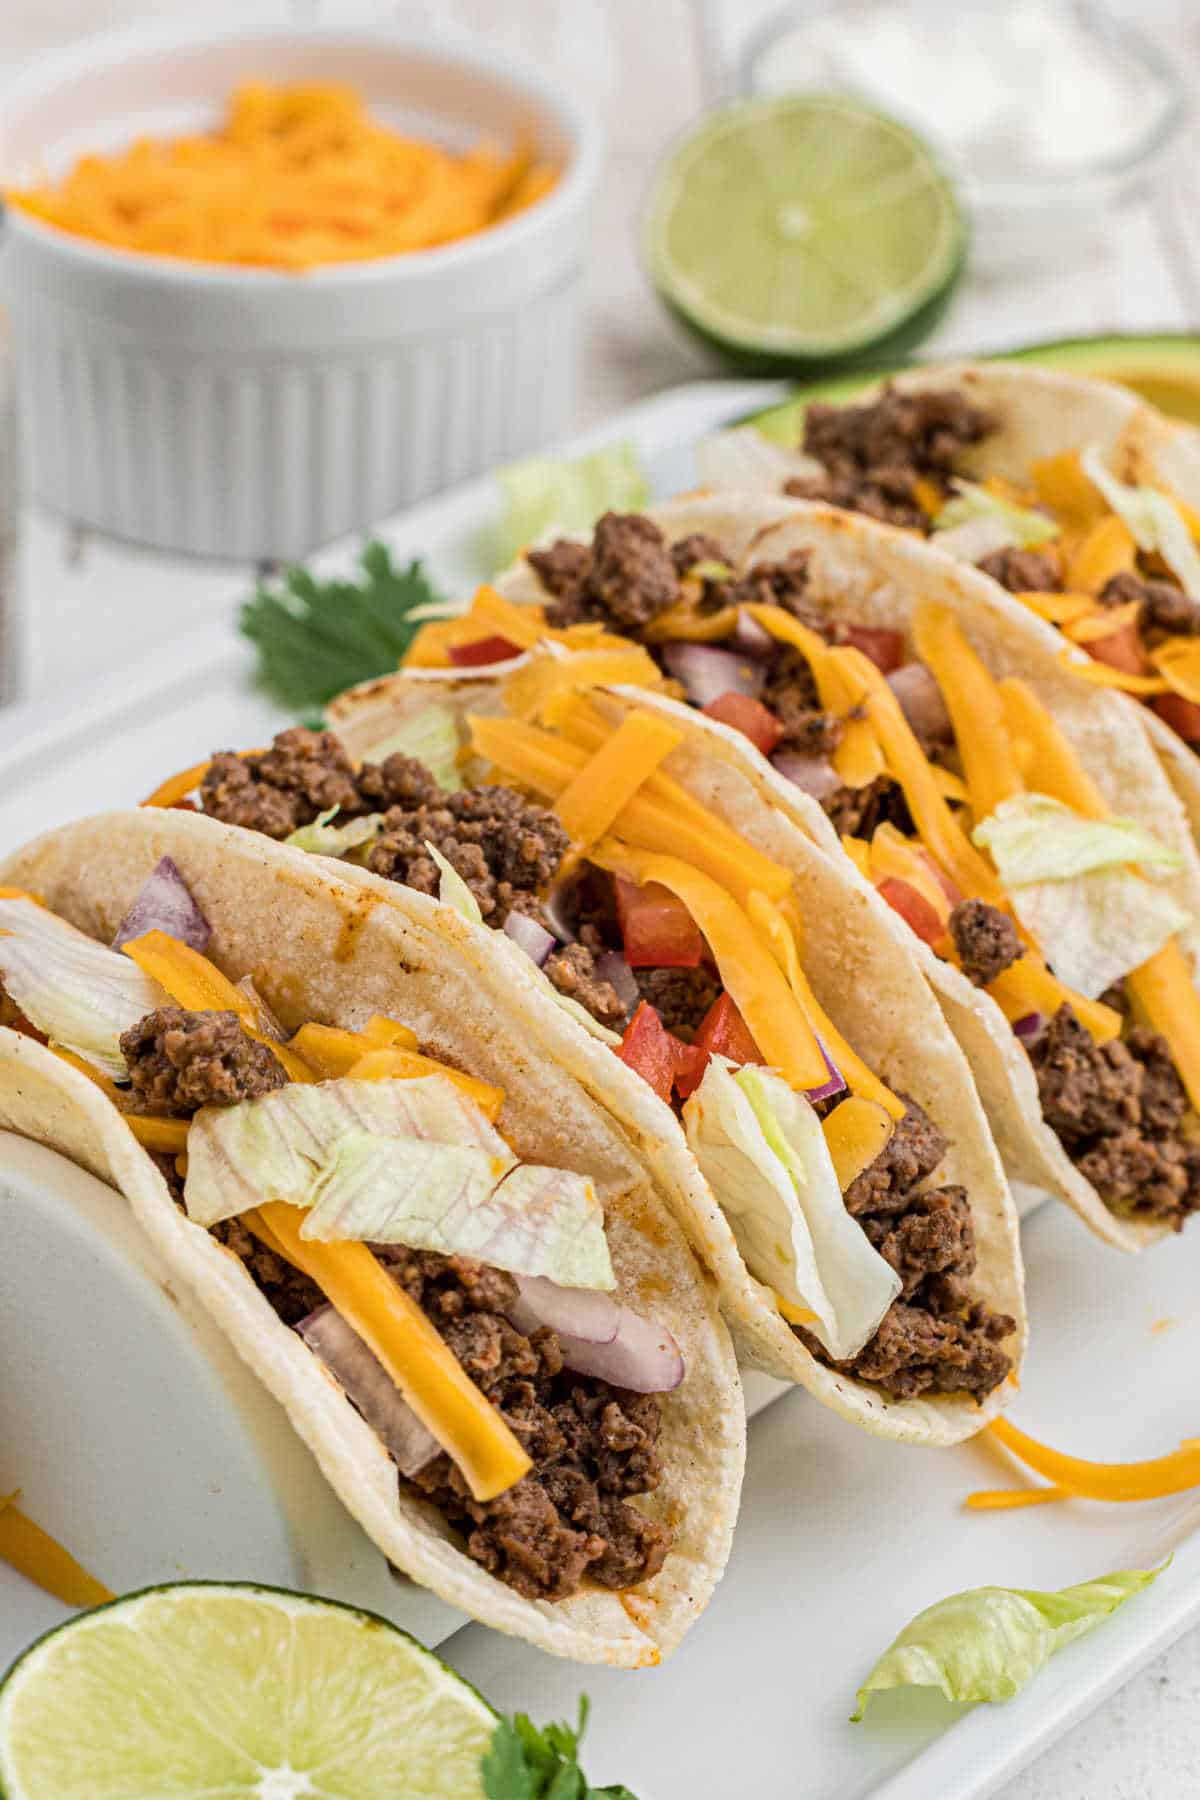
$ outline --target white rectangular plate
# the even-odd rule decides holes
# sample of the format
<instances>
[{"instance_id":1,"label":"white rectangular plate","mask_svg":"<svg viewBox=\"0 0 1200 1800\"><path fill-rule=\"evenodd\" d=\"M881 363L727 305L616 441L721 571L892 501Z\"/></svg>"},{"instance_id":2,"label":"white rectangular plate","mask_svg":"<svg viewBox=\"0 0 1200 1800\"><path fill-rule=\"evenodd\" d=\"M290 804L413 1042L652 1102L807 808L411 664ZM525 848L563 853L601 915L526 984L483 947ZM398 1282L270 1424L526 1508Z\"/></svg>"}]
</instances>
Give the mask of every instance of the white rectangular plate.
<instances>
[{"instance_id":1,"label":"white rectangular plate","mask_svg":"<svg viewBox=\"0 0 1200 1800\"><path fill-rule=\"evenodd\" d=\"M662 1669L633 1675L574 1668L471 1625L444 1652L499 1705L562 1717L585 1686L595 1702L587 1763L594 1782L624 1781L645 1800L749 1793L812 1800L981 1800L1200 1615L1200 1547L1186 1542L1157 1586L1049 1666L1019 1701L965 1715L932 1695L883 1696L861 1727L847 1724L857 1684L901 1624L940 1596L977 1584L1057 1587L1124 1566L1145 1566L1190 1529L1195 1507L1179 1500L1126 1508L1076 1503L994 1515L963 1512L965 1493L1018 1480L990 1444L943 1452L898 1449L863 1435L794 1393L755 1422L739 1535L725 1583L684 1646ZM1193 1398L1200 1334L1194 1298L1200 1226L1135 1261L1103 1249L1061 1208L1045 1207L1025 1225L1034 1344L1013 1416L1036 1436L1080 1454L1113 1461L1161 1453L1197 1429ZM247 684L252 660L232 631L232 606L249 588L229 575L230 608L140 662L65 695L0 712L0 847L87 811L133 802L169 773L221 746L262 742L282 716ZM563 449L566 455L623 437L636 443L659 494L693 482L692 446L703 431L776 398L776 387L732 382L695 384L641 404ZM458 592L491 571L488 546L497 512L494 486L480 481L379 528L397 556L424 555L436 580ZM173 566L130 559L139 592L169 595ZM342 543L315 560L326 574L349 567L358 546ZM753 1380L751 1411L765 1405L775 1388ZM0 1603L0 1660L20 1646L6 1641Z\"/></svg>"}]
</instances>

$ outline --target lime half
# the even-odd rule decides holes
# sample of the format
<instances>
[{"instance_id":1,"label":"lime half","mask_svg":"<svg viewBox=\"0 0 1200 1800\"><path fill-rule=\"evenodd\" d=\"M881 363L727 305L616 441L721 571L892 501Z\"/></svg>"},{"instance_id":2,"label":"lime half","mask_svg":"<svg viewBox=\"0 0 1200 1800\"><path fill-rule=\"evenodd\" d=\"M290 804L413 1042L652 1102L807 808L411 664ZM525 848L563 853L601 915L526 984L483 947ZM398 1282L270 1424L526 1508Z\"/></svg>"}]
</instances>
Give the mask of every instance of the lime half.
<instances>
[{"instance_id":1,"label":"lime half","mask_svg":"<svg viewBox=\"0 0 1200 1800\"><path fill-rule=\"evenodd\" d=\"M662 297L691 327L721 351L766 370L823 367L909 347L930 329L948 300L963 266L966 230L954 189L930 148L911 131L849 96L799 95L747 102L715 114L668 156L653 185L644 232L651 276Z\"/></svg>"},{"instance_id":2,"label":"lime half","mask_svg":"<svg viewBox=\"0 0 1200 1800\"><path fill-rule=\"evenodd\" d=\"M381 1618L330 1602L254 1586L191 1583L146 1590L85 1614L41 1639L12 1667L0 1689L0 1793L7 1800L344 1800L470 1800L483 1794L479 1763L498 1722L485 1701L435 1656Z\"/></svg>"}]
</instances>

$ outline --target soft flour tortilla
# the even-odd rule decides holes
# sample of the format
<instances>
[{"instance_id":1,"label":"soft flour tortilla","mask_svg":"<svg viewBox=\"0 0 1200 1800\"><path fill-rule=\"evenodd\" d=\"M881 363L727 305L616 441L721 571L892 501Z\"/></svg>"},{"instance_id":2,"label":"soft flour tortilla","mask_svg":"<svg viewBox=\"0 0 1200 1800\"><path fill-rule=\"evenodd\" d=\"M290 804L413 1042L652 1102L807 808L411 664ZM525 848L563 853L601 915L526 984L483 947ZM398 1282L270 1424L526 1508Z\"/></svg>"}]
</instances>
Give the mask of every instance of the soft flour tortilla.
<instances>
[{"instance_id":1,"label":"soft flour tortilla","mask_svg":"<svg viewBox=\"0 0 1200 1800\"><path fill-rule=\"evenodd\" d=\"M0 883L28 888L69 921L106 943L159 857L172 856L215 932L209 954L233 980L247 975L288 1026L311 1020L356 1028L375 1012L396 1015L417 1030L424 1047L507 1091L500 1125L522 1157L590 1173L604 1201L609 1242L622 1299L671 1330L683 1350L686 1379L662 1406L663 1483L646 1506L675 1527L675 1546L658 1576L622 1595L595 1586L562 1603L530 1603L468 1558L433 1508L402 1488L384 1447L294 1331L283 1325L238 1260L178 1209L157 1169L95 1085L28 1037L0 1029L0 1123L65 1153L123 1192L163 1258L196 1290L246 1361L284 1407L344 1504L393 1565L481 1621L576 1660L635 1667L653 1664L674 1648L709 1600L726 1562L737 1510L744 1457L745 1423L737 1367L711 1280L698 1265L677 1222L670 1158L651 1169L641 1141L658 1130L657 1114L647 1105L642 1130L618 1120L596 1098L616 1061L609 1051L576 1029L532 982L520 987L486 931L470 927L429 898L402 889L386 907L376 893L340 881L328 863L183 811L141 811L101 816L44 837L5 861Z\"/></svg>"},{"instance_id":2,"label":"soft flour tortilla","mask_svg":"<svg viewBox=\"0 0 1200 1800\"><path fill-rule=\"evenodd\" d=\"M993 675L1022 677L1056 718L1114 813L1135 817L1183 858L1183 867L1162 883L1195 922L1179 939L1195 972L1200 955L1200 861L1185 812L1140 726L1144 712L1121 694L1075 680L1061 662L1062 638L986 576L916 537L848 512L776 496L690 496L649 511L671 540L699 531L721 538L739 569L808 551L811 601L858 623L907 630L920 600L935 600L960 614L973 646ZM915 957L935 991L949 1025L966 1053L1009 1178L1066 1199L1104 1241L1131 1252L1159 1239L1169 1226L1118 1218L1074 1166L1043 1117L1032 1065L997 1005L953 966L938 959L877 899L881 930ZM778 774L742 735L674 702L643 692L637 703L663 711L689 730L690 741L665 766L685 783L696 754L743 770L760 803L785 817L842 861L848 886L867 895L872 891L842 855L835 831L816 802ZM353 690L332 704L331 719L359 757L385 736L390 694L463 691L462 710L499 706L498 680L463 683L441 671L415 671ZM531 567L522 561L495 584L511 600L545 598ZM764 845L777 860L791 864L785 839Z\"/></svg>"},{"instance_id":3,"label":"soft flour tortilla","mask_svg":"<svg viewBox=\"0 0 1200 1800\"><path fill-rule=\"evenodd\" d=\"M1020 1253L1014 1205L965 1061L929 992L903 926L852 873L836 839L825 833L818 848L807 818L789 818L773 804L742 738L702 721L675 703L655 701L685 728L689 739L664 762L665 770L760 849L792 870L805 926L805 967L822 1006L856 1049L891 1086L912 1096L946 1132L952 1146L933 1180L963 1185L970 1199L978 1256L974 1285L982 1301L1018 1321L1010 1350L1019 1369L1026 1336ZM965 1396L893 1401L869 1385L836 1373L810 1355L779 1313L772 1292L749 1275L729 1228L692 1162L685 1181L679 1158L691 1159L675 1115L637 1076L623 1069L608 1077L602 1097L626 1128L637 1131L646 1156L668 1176L687 1204L680 1218L720 1285L723 1308L743 1361L800 1384L840 1415L881 1435L913 1443L950 1444L973 1434L1001 1410L1012 1390L1002 1383L981 1406ZM331 703L329 719L353 757L361 758L434 697L459 714L502 708L499 681L424 671L365 683ZM497 952L525 962L512 973L526 992L549 983L496 932ZM613 713L648 700L640 691L622 690L599 698ZM358 870L355 879L402 900L405 890Z\"/></svg>"},{"instance_id":4,"label":"soft flour tortilla","mask_svg":"<svg viewBox=\"0 0 1200 1800\"><path fill-rule=\"evenodd\" d=\"M1116 384L1033 366L1002 362L940 365L903 372L891 385L912 392L956 386L998 420L998 430L962 454L960 473L979 478L994 474L1025 485L1033 461L1063 452L1094 447L1122 482L1166 487L1193 507L1200 508L1200 433L1168 419L1133 392ZM1140 720L1187 815L1193 835L1200 842L1200 757L1150 708L1114 689L1105 691L1113 717L1125 714L1124 731ZM764 461L759 477L765 491L776 491L787 473L785 451ZM712 485L720 485L720 458L711 460L700 450L701 475ZM879 391L878 386L851 397L847 404L860 405ZM797 458L796 469L818 469L808 458ZM1057 638L1059 650L1068 640ZM1087 663L1084 651L1076 659Z\"/></svg>"}]
</instances>

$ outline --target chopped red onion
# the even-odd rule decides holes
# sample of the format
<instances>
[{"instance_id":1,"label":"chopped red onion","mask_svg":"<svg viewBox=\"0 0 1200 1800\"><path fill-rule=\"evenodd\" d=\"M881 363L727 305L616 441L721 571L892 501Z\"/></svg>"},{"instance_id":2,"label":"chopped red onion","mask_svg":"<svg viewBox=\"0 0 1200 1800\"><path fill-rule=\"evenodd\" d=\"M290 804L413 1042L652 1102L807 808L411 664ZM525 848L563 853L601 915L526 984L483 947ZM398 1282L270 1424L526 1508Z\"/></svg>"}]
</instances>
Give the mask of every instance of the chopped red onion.
<instances>
[{"instance_id":1,"label":"chopped red onion","mask_svg":"<svg viewBox=\"0 0 1200 1800\"><path fill-rule=\"evenodd\" d=\"M300 1321L295 1329L319 1361L328 1369L368 1425L376 1433L405 1476L411 1478L441 1453L441 1446L409 1406L378 1359L332 1304L325 1304Z\"/></svg>"},{"instance_id":2,"label":"chopped red onion","mask_svg":"<svg viewBox=\"0 0 1200 1800\"><path fill-rule=\"evenodd\" d=\"M504 932L539 968L544 964L555 945L554 934L529 914L514 910L508 914L503 927Z\"/></svg>"},{"instance_id":3,"label":"chopped red onion","mask_svg":"<svg viewBox=\"0 0 1200 1800\"><path fill-rule=\"evenodd\" d=\"M817 1087L806 1091L806 1097L811 1102L823 1101L845 1091L847 1084L831 1058L824 1044L818 1036L817 1042L829 1073L829 1080Z\"/></svg>"},{"instance_id":4,"label":"chopped red onion","mask_svg":"<svg viewBox=\"0 0 1200 1800\"><path fill-rule=\"evenodd\" d=\"M757 699L765 682L765 671L742 655L709 644L671 643L663 648L663 661L670 674L682 683L691 702L701 709L723 694L733 693Z\"/></svg>"},{"instance_id":5,"label":"chopped red onion","mask_svg":"<svg viewBox=\"0 0 1200 1800\"><path fill-rule=\"evenodd\" d=\"M1013 1023L1012 1030L1023 1042L1027 1044L1040 1035L1045 1025L1045 1016L1040 1012L1035 1011L1022 1016Z\"/></svg>"},{"instance_id":6,"label":"chopped red onion","mask_svg":"<svg viewBox=\"0 0 1200 1800\"><path fill-rule=\"evenodd\" d=\"M684 1376L684 1361L678 1345L670 1332L622 1306L618 1308L619 1318L616 1335L609 1343L597 1343L559 1332L558 1337L565 1366L576 1373L593 1376L634 1392L643 1393L669 1392L679 1386Z\"/></svg>"},{"instance_id":7,"label":"chopped red onion","mask_svg":"<svg viewBox=\"0 0 1200 1800\"><path fill-rule=\"evenodd\" d=\"M596 1290L565 1287L547 1278L517 1275L519 1298L509 1309L508 1316L517 1329L527 1335L541 1327L548 1327L575 1340L595 1345L611 1344L616 1337L622 1309L610 1294Z\"/></svg>"},{"instance_id":8,"label":"chopped red onion","mask_svg":"<svg viewBox=\"0 0 1200 1800\"><path fill-rule=\"evenodd\" d=\"M774 768L785 778L818 802L822 801L842 786L841 780L828 757L815 753L787 750L778 752L770 759Z\"/></svg>"},{"instance_id":9,"label":"chopped red onion","mask_svg":"<svg viewBox=\"0 0 1200 1800\"><path fill-rule=\"evenodd\" d=\"M596 974L599 979L610 983L628 1011L637 1006L641 996L636 977L625 956L621 952L609 951L599 955L596 960Z\"/></svg>"},{"instance_id":10,"label":"chopped red onion","mask_svg":"<svg viewBox=\"0 0 1200 1800\"><path fill-rule=\"evenodd\" d=\"M950 736L952 729L950 718L935 678L923 663L914 661L905 664L888 675L887 680L909 724L917 735L931 739Z\"/></svg>"},{"instance_id":11,"label":"chopped red onion","mask_svg":"<svg viewBox=\"0 0 1200 1800\"><path fill-rule=\"evenodd\" d=\"M744 607L739 607L737 624L731 641L738 651L744 655L758 657L768 655L775 648L776 640Z\"/></svg>"},{"instance_id":12,"label":"chopped red onion","mask_svg":"<svg viewBox=\"0 0 1200 1800\"><path fill-rule=\"evenodd\" d=\"M200 952L205 951L212 937L212 929L193 898L176 863L170 856L163 856L148 877L119 925L111 947L117 951L126 943L156 929Z\"/></svg>"},{"instance_id":13,"label":"chopped red onion","mask_svg":"<svg viewBox=\"0 0 1200 1800\"><path fill-rule=\"evenodd\" d=\"M541 903L541 910L560 944L575 942L577 937L575 926L578 908L576 902L578 878L572 875L565 878L554 885Z\"/></svg>"}]
</instances>

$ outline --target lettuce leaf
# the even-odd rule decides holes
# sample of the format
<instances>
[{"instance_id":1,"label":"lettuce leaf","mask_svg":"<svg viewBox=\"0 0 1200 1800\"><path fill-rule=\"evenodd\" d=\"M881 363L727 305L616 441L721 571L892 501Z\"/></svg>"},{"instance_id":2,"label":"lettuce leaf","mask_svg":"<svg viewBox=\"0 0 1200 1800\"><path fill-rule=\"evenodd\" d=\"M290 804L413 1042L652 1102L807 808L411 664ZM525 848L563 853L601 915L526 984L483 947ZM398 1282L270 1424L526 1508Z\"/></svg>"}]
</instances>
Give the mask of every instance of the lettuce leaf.
<instances>
[{"instance_id":1,"label":"lettuce leaf","mask_svg":"<svg viewBox=\"0 0 1200 1800\"><path fill-rule=\"evenodd\" d=\"M340 826L333 826L330 822L340 809L334 807L319 815L311 824L299 828L287 837L285 843L306 852L339 858L374 841L382 829L383 815L378 813L352 819Z\"/></svg>"},{"instance_id":2,"label":"lettuce leaf","mask_svg":"<svg viewBox=\"0 0 1200 1800\"><path fill-rule=\"evenodd\" d=\"M1160 554L1188 594L1200 598L1200 557L1187 524L1176 503L1170 496L1152 487L1131 485L1121 482L1105 465L1097 450L1090 447L1081 454L1080 463L1084 473L1116 514L1124 520L1141 550Z\"/></svg>"},{"instance_id":3,"label":"lettuce leaf","mask_svg":"<svg viewBox=\"0 0 1200 1800\"><path fill-rule=\"evenodd\" d=\"M460 740L457 722L450 708L434 702L416 712L382 742L372 747L365 759L379 764L398 751L421 762L445 792L458 791L463 785L458 763Z\"/></svg>"},{"instance_id":4,"label":"lettuce leaf","mask_svg":"<svg viewBox=\"0 0 1200 1800\"><path fill-rule=\"evenodd\" d=\"M974 829L973 840L989 851L1020 920L1041 947L1059 979L1085 997L1098 998L1107 987L1152 956L1190 922L1190 915L1167 893L1135 871L1130 864L1172 871L1181 866L1182 856L1161 844L1134 820L1116 817L1098 821L1085 818L1048 796L1028 792L1008 799Z\"/></svg>"},{"instance_id":5,"label":"lettuce leaf","mask_svg":"<svg viewBox=\"0 0 1200 1800\"><path fill-rule=\"evenodd\" d=\"M787 480L795 478L820 478L824 471L819 461L769 439L752 424L721 430L702 439L695 451L700 484L718 490L780 495Z\"/></svg>"},{"instance_id":6,"label":"lettuce leaf","mask_svg":"<svg viewBox=\"0 0 1200 1800\"><path fill-rule=\"evenodd\" d=\"M424 847L438 868L440 875L438 896L439 902L452 908L470 923L478 925L483 923L482 913L477 900L466 883L446 857L427 839Z\"/></svg>"},{"instance_id":7,"label":"lettuce leaf","mask_svg":"<svg viewBox=\"0 0 1200 1800\"><path fill-rule=\"evenodd\" d=\"M687 1139L725 1214L750 1272L793 1306L810 1310L815 1316L812 1332L838 1361L853 1356L870 1339L901 1287L900 1280L847 1212L819 1119L805 1098L770 1070L747 1066L737 1070L725 1059L714 1055L697 1090L684 1106Z\"/></svg>"},{"instance_id":8,"label":"lettuce leaf","mask_svg":"<svg viewBox=\"0 0 1200 1800\"><path fill-rule=\"evenodd\" d=\"M170 1003L168 994L128 957L91 938L31 899L0 899L0 982L23 1015L53 1043L73 1052L118 1081L128 1079L128 1069L119 1045L120 1036L148 1013Z\"/></svg>"},{"instance_id":9,"label":"lettuce leaf","mask_svg":"<svg viewBox=\"0 0 1200 1800\"><path fill-rule=\"evenodd\" d=\"M899 1634L860 1687L851 1721L861 1722L873 1693L901 1686L935 1686L952 1702L1006 1701L1016 1695L1055 1653L1091 1630L1156 1579L1166 1564L1158 1569L1122 1571L1052 1592L985 1587L950 1596L921 1612Z\"/></svg>"},{"instance_id":10,"label":"lettuce leaf","mask_svg":"<svg viewBox=\"0 0 1200 1800\"><path fill-rule=\"evenodd\" d=\"M604 511L637 511L644 507L648 498L648 484L632 443L622 441L573 460L534 458L502 468L496 474L505 502L499 530L498 557L502 565L514 559L522 549L550 532L566 535L588 532Z\"/></svg>"},{"instance_id":11,"label":"lettuce leaf","mask_svg":"<svg viewBox=\"0 0 1200 1800\"><path fill-rule=\"evenodd\" d=\"M977 484L963 479L955 479L956 495L943 506L933 523L934 543L938 541L937 534L983 518L995 519L1010 533L1009 542L1024 547L1031 547L1048 541L1061 535L1061 528L1050 518L1040 511L1021 507Z\"/></svg>"}]
</instances>

